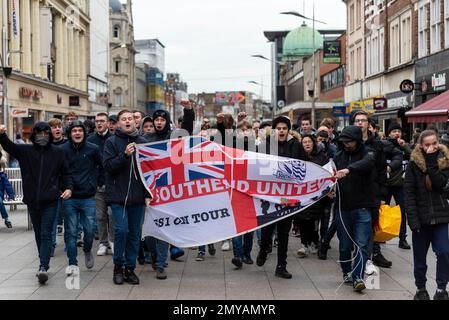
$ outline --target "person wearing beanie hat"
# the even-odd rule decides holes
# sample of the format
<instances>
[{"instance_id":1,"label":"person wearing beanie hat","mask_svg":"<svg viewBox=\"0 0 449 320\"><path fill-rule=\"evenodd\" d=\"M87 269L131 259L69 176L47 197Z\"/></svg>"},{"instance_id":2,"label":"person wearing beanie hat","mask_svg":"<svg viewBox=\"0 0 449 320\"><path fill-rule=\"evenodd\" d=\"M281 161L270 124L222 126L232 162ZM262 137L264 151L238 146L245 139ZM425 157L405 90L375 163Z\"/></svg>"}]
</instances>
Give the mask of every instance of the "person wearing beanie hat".
<instances>
[{"instance_id":1,"label":"person wearing beanie hat","mask_svg":"<svg viewBox=\"0 0 449 320\"><path fill-rule=\"evenodd\" d=\"M170 127L171 119L170 114L164 110L158 110L154 112L153 117L155 132L143 136L149 143L168 140L172 137L178 137L185 136L186 131L189 136L193 134L195 115L192 105L188 100L182 100L181 104L184 108L184 116L181 130L175 130L173 133ZM167 262L167 252L169 249L169 244L161 240L151 239L145 239L149 241L156 242L157 251L156 260L157 260L155 264L157 273L156 277L160 280L164 280L167 279L167 275L165 271L165 267ZM170 246L170 255L172 260L176 260L185 254L184 250L173 246ZM153 251L152 254L156 254Z\"/></svg>"},{"instance_id":2,"label":"person wearing beanie hat","mask_svg":"<svg viewBox=\"0 0 449 320\"><path fill-rule=\"evenodd\" d=\"M410 146L402 138L403 131L401 126L396 123L391 125L388 130L388 136L386 140L402 153L402 165L389 172L387 176L387 204L391 202L392 198L394 197L396 204L400 205L402 218L399 240L399 248L406 250L410 250L411 248L407 241L407 216L405 208L404 180L406 171L411 157L412 151Z\"/></svg>"},{"instance_id":3,"label":"person wearing beanie hat","mask_svg":"<svg viewBox=\"0 0 449 320\"><path fill-rule=\"evenodd\" d=\"M256 262L259 267L263 266L267 260L269 249L272 243L272 238L275 228L277 229L278 248L277 249L277 264L275 276L285 279L291 279L292 275L287 270L287 254L289 235L292 226L293 216L261 229L261 242L260 249ZM259 152L263 152L271 155L276 149L277 153L274 155L300 160L306 160L306 154L303 147L299 141L289 134L291 127L291 123L288 117L278 117L273 122L273 126L275 133L266 138L266 142L259 147ZM276 143L278 148L271 148Z\"/></svg>"},{"instance_id":4,"label":"person wearing beanie hat","mask_svg":"<svg viewBox=\"0 0 449 320\"><path fill-rule=\"evenodd\" d=\"M83 247L86 269L92 269L94 265L94 257L92 253L92 249L96 224L96 202L95 197L99 183L98 177L103 176L102 169L102 157L100 153L100 148L96 145L87 141L87 131L82 121L74 120L68 128L68 142L60 147L65 153L72 169L73 184L74 188L72 198L63 202L64 210L65 243L67 250L68 263L69 267L65 270L68 276L79 274L77 255L78 226L81 223L84 232Z\"/></svg>"},{"instance_id":5,"label":"person wearing beanie hat","mask_svg":"<svg viewBox=\"0 0 449 320\"><path fill-rule=\"evenodd\" d=\"M118 120L117 115L110 115L108 121L109 119L108 125L108 129L112 136L114 134L118 127Z\"/></svg>"},{"instance_id":6,"label":"person wearing beanie hat","mask_svg":"<svg viewBox=\"0 0 449 320\"><path fill-rule=\"evenodd\" d=\"M33 225L40 263L39 269L36 275L40 284L45 284L49 279L48 271L50 267L50 260L51 256L53 223L56 219L57 209L57 203L60 198L67 200L72 196L73 182L70 168L63 150L59 147L52 145L53 140L50 125L45 122L38 122L33 129L31 139L34 145L19 145L12 142L8 137L6 133L6 126L0 125L0 143L3 149L19 161L22 176L24 197L23 202L27 205L29 214Z\"/></svg>"}]
</instances>

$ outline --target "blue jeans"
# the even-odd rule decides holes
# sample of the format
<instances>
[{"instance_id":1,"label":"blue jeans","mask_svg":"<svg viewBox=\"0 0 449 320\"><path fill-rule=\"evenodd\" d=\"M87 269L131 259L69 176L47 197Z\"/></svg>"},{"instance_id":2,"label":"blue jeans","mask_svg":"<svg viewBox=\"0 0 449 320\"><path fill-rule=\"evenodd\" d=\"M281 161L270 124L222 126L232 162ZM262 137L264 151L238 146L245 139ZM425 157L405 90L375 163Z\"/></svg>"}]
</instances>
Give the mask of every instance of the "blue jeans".
<instances>
[{"instance_id":1,"label":"blue jeans","mask_svg":"<svg viewBox=\"0 0 449 320\"><path fill-rule=\"evenodd\" d=\"M141 205L123 207L123 205L113 204L111 206L114 222L114 255L113 260L115 265L120 266L124 266L129 269L134 270L136 266L136 262L140 246L142 221L145 209L145 206Z\"/></svg>"},{"instance_id":2,"label":"blue jeans","mask_svg":"<svg viewBox=\"0 0 449 320\"><path fill-rule=\"evenodd\" d=\"M3 202L4 201L0 199L0 210L1 216L5 221L8 220L9 217L4 204Z\"/></svg>"},{"instance_id":3,"label":"blue jeans","mask_svg":"<svg viewBox=\"0 0 449 320\"><path fill-rule=\"evenodd\" d=\"M60 221L63 221L63 216L62 218L63 212L63 202L61 198L57 203L57 211L53 227L52 236L52 240L53 248L56 248L57 244L56 238L57 234L57 226L60 225Z\"/></svg>"},{"instance_id":4,"label":"blue jeans","mask_svg":"<svg viewBox=\"0 0 449 320\"><path fill-rule=\"evenodd\" d=\"M368 258L368 245L370 240L372 229L372 221L371 210L363 208L349 211L336 212L337 232L340 243L339 247L340 251L340 261L342 270L345 275L351 273L354 280L360 280L364 278L365 265ZM354 263L352 263L352 250L355 246L356 254L354 259ZM352 242L351 238L355 241L356 247ZM356 249L358 245L359 250Z\"/></svg>"},{"instance_id":5,"label":"blue jeans","mask_svg":"<svg viewBox=\"0 0 449 320\"><path fill-rule=\"evenodd\" d=\"M422 227L419 233L413 232L414 271L415 283L418 289L422 289L426 287L427 277L426 279L427 265L427 255L430 244L432 244L433 250L437 257L436 280L438 287L438 289L445 290L449 281L449 227L447 223L433 226Z\"/></svg>"},{"instance_id":6,"label":"blue jeans","mask_svg":"<svg viewBox=\"0 0 449 320\"><path fill-rule=\"evenodd\" d=\"M407 217L405 209L405 204L404 191L403 187L388 187L387 196L387 204L390 204L392 197L394 197L396 204L400 206L401 212L402 221L401 222L400 234L399 238L404 241L407 237Z\"/></svg>"},{"instance_id":7,"label":"blue jeans","mask_svg":"<svg viewBox=\"0 0 449 320\"><path fill-rule=\"evenodd\" d=\"M83 251L86 253L91 252L94 239L94 233L96 214L96 207L95 198L94 197L87 199L71 199L64 201L64 214L65 232L64 237L67 249L67 254L69 261L69 265L78 265L77 258L77 250L78 228L79 224L82 225L84 232L84 240Z\"/></svg>"},{"instance_id":8,"label":"blue jeans","mask_svg":"<svg viewBox=\"0 0 449 320\"><path fill-rule=\"evenodd\" d=\"M253 242L254 232L251 232L246 234L242 236L236 237L232 239L234 257L238 258L251 257L251 253L253 246Z\"/></svg>"},{"instance_id":9,"label":"blue jeans","mask_svg":"<svg viewBox=\"0 0 449 320\"><path fill-rule=\"evenodd\" d=\"M156 240L156 248L157 252L156 267L158 269L164 269L168 258L169 247L169 243L166 242L158 239L154 239Z\"/></svg>"},{"instance_id":10,"label":"blue jeans","mask_svg":"<svg viewBox=\"0 0 449 320\"><path fill-rule=\"evenodd\" d=\"M35 234L35 239L38 250L40 261L40 268L43 268L48 271L49 269L50 258L52 242L51 235L54 221L56 216L57 204L53 203L43 208L39 209L28 207L28 211L30 215L34 230Z\"/></svg>"}]
</instances>

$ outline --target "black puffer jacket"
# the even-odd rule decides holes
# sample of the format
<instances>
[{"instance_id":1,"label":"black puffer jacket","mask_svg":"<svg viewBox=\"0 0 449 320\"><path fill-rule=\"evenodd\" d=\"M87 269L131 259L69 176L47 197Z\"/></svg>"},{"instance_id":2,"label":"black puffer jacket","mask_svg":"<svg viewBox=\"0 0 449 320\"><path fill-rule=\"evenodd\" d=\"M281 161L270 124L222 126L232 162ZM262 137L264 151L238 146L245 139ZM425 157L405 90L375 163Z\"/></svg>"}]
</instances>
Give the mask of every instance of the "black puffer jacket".
<instances>
[{"instance_id":1,"label":"black puffer jacket","mask_svg":"<svg viewBox=\"0 0 449 320\"><path fill-rule=\"evenodd\" d=\"M125 154L126 147L131 143L143 144L148 143L144 138L138 135L132 136L125 133L118 129L113 136L108 139L105 144L103 156L103 166L106 173L106 202L114 204L125 205L129 206L136 205L145 205L145 198L150 198L150 195L142 183L134 158ZM134 164L132 173L131 171L132 163ZM128 193L128 187L130 183L130 188ZM130 171L131 173L131 183L130 180Z\"/></svg>"},{"instance_id":2,"label":"black puffer jacket","mask_svg":"<svg viewBox=\"0 0 449 320\"><path fill-rule=\"evenodd\" d=\"M387 138L387 141L391 143L394 147L402 153L402 165L399 167L395 166L393 170L393 162L391 163L392 171L389 175L387 182L387 187L402 187L406 170L411 156L412 151L409 145L405 144L402 148L398 143L397 139Z\"/></svg>"},{"instance_id":3,"label":"black puffer jacket","mask_svg":"<svg viewBox=\"0 0 449 320\"><path fill-rule=\"evenodd\" d=\"M422 227L435 225L449 223L449 205L448 201L449 197L449 149L440 143L439 152L432 155L425 154L423 148L419 145L417 145L411 156L411 160L407 169L404 185L406 210L408 217L408 222L411 229L416 230Z\"/></svg>"},{"instance_id":4,"label":"black puffer jacket","mask_svg":"<svg viewBox=\"0 0 449 320\"><path fill-rule=\"evenodd\" d=\"M87 142L94 144L98 146L100 151L100 155L102 158L104 150L104 146L106 142L112 135L108 129L107 134L103 135L96 133L94 133L87 138ZM100 170L99 172L98 179L98 186L102 188L105 184L105 175L104 170Z\"/></svg>"},{"instance_id":5,"label":"black puffer jacket","mask_svg":"<svg viewBox=\"0 0 449 320\"><path fill-rule=\"evenodd\" d=\"M346 211L351 210L365 208L376 208L377 204L374 185L374 180L377 175L375 168L375 152L371 149L365 146L362 141L362 133L361 129L355 126L347 126L339 137L350 137L358 143L355 151L351 152L347 151L342 143L339 143L339 148L334 158L334 161L338 170L348 169L350 173L347 177L338 181L338 193L336 198L338 207L338 200L341 199L341 209Z\"/></svg>"},{"instance_id":6,"label":"black puffer jacket","mask_svg":"<svg viewBox=\"0 0 449 320\"><path fill-rule=\"evenodd\" d=\"M48 145L44 147L39 146L35 144L31 145L18 145L9 140L6 134L0 135L0 143L6 152L7 152L19 161L22 175L24 196L23 201L26 205L38 210L56 202L60 199L61 191L69 189L73 191L73 182L70 168L67 161L63 150L59 147L52 145L51 127L46 123L40 122L35 125L31 139L34 144L36 132L47 131L51 137Z\"/></svg>"}]
</instances>

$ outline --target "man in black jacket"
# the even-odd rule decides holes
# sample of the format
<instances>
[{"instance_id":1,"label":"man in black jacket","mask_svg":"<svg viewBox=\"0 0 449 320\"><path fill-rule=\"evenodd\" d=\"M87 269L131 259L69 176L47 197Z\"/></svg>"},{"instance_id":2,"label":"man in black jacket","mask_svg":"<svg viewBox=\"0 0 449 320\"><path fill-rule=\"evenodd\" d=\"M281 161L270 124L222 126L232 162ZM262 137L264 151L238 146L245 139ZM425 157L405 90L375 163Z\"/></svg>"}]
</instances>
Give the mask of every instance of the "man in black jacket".
<instances>
[{"instance_id":1,"label":"man in black jacket","mask_svg":"<svg viewBox=\"0 0 449 320\"><path fill-rule=\"evenodd\" d=\"M430 243L437 258L436 276L437 290L433 300L449 300L448 294L446 290L449 279L449 206L448 200L449 196L449 150L443 145L438 143L438 138L434 131L427 130L421 134L418 144L412 154L410 163L407 169L404 186L406 210L410 228L413 232L414 271L415 283L418 290L414 300L430 300L426 287L426 281L427 265L426 260Z\"/></svg>"},{"instance_id":2,"label":"man in black jacket","mask_svg":"<svg viewBox=\"0 0 449 320\"><path fill-rule=\"evenodd\" d=\"M75 274L79 274L79 270L77 258L77 249L78 225L81 223L84 233L84 244L83 249L85 256L85 264L88 269L92 269L94 265L94 258L92 252L92 247L94 239L94 232L96 227L95 198L98 182L98 177L102 170L102 162L99 147L86 141L87 137L87 132L85 126L81 121L75 120L68 128L68 142L61 147L67 157L72 173L74 188L72 198L64 202L64 213L65 235L64 235L69 263L66 273L70 276Z\"/></svg>"},{"instance_id":3,"label":"man in black jacket","mask_svg":"<svg viewBox=\"0 0 449 320\"><path fill-rule=\"evenodd\" d=\"M47 123L39 122L34 127L30 138L34 145L16 145L7 138L5 125L0 126L0 143L6 152L7 152L19 161L22 175L24 196L23 201L28 207L28 211L30 215L35 233L35 238L39 254L40 262L39 270L37 276L41 284L45 284L48 280L48 274L52 244L52 240L51 236L54 222L56 218L57 204L60 198L67 200L72 196L73 185L71 172L64 153L61 149L52 144L51 128Z\"/></svg>"},{"instance_id":4,"label":"man in black jacket","mask_svg":"<svg viewBox=\"0 0 449 320\"><path fill-rule=\"evenodd\" d=\"M99 240L99 248L97 252L97 256L106 256L110 246L113 253L113 219L108 212L108 208L105 199L105 183L104 170L98 178L98 185L95 197L96 203L96 216ZM100 151L100 155L103 155L104 146L106 141L111 135L108 129L108 115L105 113L98 113L95 120L96 128L96 132L88 137L87 141L98 146Z\"/></svg>"},{"instance_id":5,"label":"man in black jacket","mask_svg":"<svg viewBox=\"0 0 449 320\"><path fill-rule=\"evenodd\" d=\"M286 269L287 263L287 255L289 235L292 225L293 217L290 217L268 226L262 229L260 251L257 258L257 265L261 267L265 264L268 254L268 250L272 240L272 236L275 228L277 229L278 246L277 251L278 260L275 275L278 277L291 280L292 276ZM277 156L286 157L301 160L306 160L306 155L304 149L298 140L292 137L289 133L292 127L289 118L282 116L274 119L272 127L277 133L267 138L267 143L258 150L262 150L268 154L273 154L273 151L277 149ZM278 144L276 146L272 144Z\"/></svg>"},{"instance_id":6,"label":"man in black jacket","mask_svg":"<svg viewBox=\"0 0 449 320\"><path fill-rule=\"evenodd\" d=\"M145 208L145 204L149 205L151 196L140 179L134 155L137 144L144 144L148 142L141 136L136 128L133 111L123 110L118 114L119 128L114 135L107 140L104 147L103 164L106 174L106 201L111 204L114 223L114 269L113 280L115 284L120 285L125 281L136 286L140 282L135 272L137 258L141 237L141 229Z\"/></svg>"},{"instance_id":7,"label":"man in black jacket","mask_svg":"<svg viewBox=\"0 0 449 320\"><path fill-rule=\"evenodd\" d=\"M348 126L343 131L339 138L339 148L334 158L335 163L338 171L337 176L339 180L338 184L336 202L336 213L338 237L340 241L340 260L345 282L352 283L355 291L361 292L366 288L363 280L365 266L368 259L368 247L372 231L372 219L371 215L372 209L377 206L375 196L373 192L373 170L375 166L375 157L374 152L363 144L361 128L354 126ZM352 263L352 249L355 248L355 256L353 266Z\"/></svg>"}]
</instances>

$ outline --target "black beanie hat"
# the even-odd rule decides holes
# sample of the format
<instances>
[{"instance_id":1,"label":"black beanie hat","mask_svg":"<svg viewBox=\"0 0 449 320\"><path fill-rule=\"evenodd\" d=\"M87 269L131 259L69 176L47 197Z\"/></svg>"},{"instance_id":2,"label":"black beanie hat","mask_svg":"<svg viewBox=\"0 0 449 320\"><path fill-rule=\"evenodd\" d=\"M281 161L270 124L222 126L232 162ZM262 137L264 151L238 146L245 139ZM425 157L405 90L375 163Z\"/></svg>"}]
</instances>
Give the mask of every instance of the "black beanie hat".
<instances>
[{"instance_id":1,"label":"black beanie hat","mask_svg":"<svg viewBox=\"0 0 449 320\"><path fill-rule=\"evenodd\" d=\"M291 122L289 118L285 116L280 116L275 119L274 120L272 124L272 128L275 129L276 129L276 127L279 123L283 123L287 124L288 130L290 131L292 127Z\"/></svg>"},{"instance_id":2,"label":"black beanie hat","mask_svg":"<svg viewBox=\"0 0 449 320\"><path fill-rule=\"evenodd\" d=\"M387 134L387 135L391 135L389 134L394 130L400 130L402 132L403 130L401 126L397 123L393 123L395 124L391 124L388 129Z\"/></svg>"}]
</instances>

